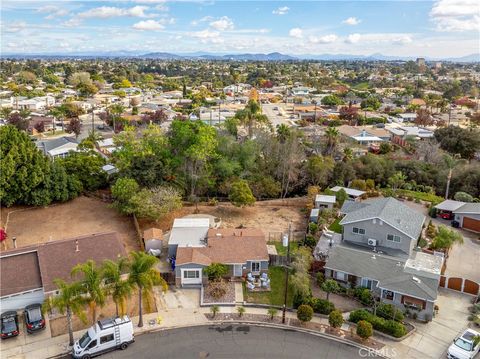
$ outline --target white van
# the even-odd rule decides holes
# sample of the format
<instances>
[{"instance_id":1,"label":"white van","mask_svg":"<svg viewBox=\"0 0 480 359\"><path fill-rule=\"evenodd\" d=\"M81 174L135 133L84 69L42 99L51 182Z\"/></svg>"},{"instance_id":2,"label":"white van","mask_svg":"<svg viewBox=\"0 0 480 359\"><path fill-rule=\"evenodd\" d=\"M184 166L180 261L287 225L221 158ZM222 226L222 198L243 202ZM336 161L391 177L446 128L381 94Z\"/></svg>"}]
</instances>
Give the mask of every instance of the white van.
<instances>
[{"instance_id":1,"label":"white van","mask_svg":"<svg viewBox=\"0 0 480 359\"><path fill-rule=\"evenodd\" d=\"M72 354L73 358L78 359L90 359L90 358L119 348L123 350L127 348L130 343L134 342L133 325L128 315L121 318L117 317L98 321L94 326L90 327L80 340L76 341L73 347Z\"/></svg>"}]
</instances>

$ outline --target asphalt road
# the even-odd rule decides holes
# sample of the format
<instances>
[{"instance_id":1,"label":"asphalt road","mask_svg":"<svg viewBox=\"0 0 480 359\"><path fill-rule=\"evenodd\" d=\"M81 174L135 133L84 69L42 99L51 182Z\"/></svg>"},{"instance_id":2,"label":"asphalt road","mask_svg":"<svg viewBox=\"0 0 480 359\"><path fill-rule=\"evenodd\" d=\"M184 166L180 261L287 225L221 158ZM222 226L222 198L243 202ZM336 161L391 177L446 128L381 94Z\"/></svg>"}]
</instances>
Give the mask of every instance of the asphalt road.
<instances>
[{"instance_id":1,"label":"asphalt road","mask_svg":"<svg viewBox=\"0 0 480 359\"><path fill-rule=\"evenodd\" d=\"M194 359L205 358L288 358L303 359L310 358L320 359L327 358L346 359L371 357L357 348L319 337L290 330L269 328L245 325L224 325L220 326L206 326L175 329L136 336L136 342L123 352L119 350L105 354L101 358L113 358L117 359L126 358L178 358L185 359L190 358Z\"/></svg>"}]
</instances>

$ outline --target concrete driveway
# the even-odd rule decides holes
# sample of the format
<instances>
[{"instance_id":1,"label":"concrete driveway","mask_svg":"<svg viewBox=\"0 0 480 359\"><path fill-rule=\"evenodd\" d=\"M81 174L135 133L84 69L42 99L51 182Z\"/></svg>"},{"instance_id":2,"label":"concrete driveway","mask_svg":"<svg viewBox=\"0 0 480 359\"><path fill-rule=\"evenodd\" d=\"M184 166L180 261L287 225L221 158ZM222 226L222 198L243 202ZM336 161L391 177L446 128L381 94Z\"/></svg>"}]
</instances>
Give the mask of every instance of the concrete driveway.
<instances>
[{"instance_id":1,"label":"concrete driveway","mask_svg":"<svg viewBox=\"0 0 480 359\"><path fill-rule=\"evenodd\" d=\"M414 324L417 328L416 332L401 342L385 341L390 346L394 348L396 352L396 358L416 358L420 359L429 358L446 358L446 352L455 337L464 329L468 326L468 308L471 304L472 296L464 295L454 291L440 288L437 303L439 310L438 315L429 323L424 324L415 322Z\"/></svg>"}]
</instances>

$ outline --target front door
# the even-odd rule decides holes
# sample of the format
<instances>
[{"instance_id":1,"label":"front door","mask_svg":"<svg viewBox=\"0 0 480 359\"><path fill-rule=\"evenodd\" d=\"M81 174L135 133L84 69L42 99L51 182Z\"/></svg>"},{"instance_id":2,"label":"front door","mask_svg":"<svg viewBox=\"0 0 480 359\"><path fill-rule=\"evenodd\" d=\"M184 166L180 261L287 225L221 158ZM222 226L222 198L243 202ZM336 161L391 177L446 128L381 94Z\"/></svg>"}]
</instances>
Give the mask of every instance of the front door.
<instances>
[{"instance_id":1,"label":"front door","mask_svg":"<svg viewBox=\"0 0 480 359\"><path fill-rule=\"evenodd\" d=\"M242 265L240 264L235 264L234 267L234 276L237 277L241 277L243 273L242 272Z\"/></svg>"}]
</instances>

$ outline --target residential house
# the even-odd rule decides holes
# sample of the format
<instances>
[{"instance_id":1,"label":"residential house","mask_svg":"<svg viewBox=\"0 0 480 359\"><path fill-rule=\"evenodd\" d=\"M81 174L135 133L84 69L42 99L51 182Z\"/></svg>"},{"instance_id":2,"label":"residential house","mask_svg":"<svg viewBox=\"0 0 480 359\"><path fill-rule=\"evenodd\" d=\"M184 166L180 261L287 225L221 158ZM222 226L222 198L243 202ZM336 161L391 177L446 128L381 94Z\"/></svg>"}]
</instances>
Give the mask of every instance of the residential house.
<instances>
[{"instance_id":1,"label":"residential house","mask_svg":"<svg viewBox=\"0 0 480 359\"><path fill-rule=\"evenodd\" d=\"M459 201L451 200L445 200L434 207L437 209L438 213L437 215L443 218L448 219L453 219L458 227L466 229L472 231L476 232L480 232L480 203L467 203Z\"/></svg>"},{"instance_id":2,"label":"residential house","mask_svg":"<svg viewBox=\"0 0 480 359\"><path fill-rule=\"evenodd\" d=\"M58 158L63 158L67 156L71 152L79 152L78 146L78 142L73 138L64 136L50 140L40 141L37 143L37 147L46 155L53 159Z\"/></svg>"},{"instance_id":3,"label":"residential house","mask_svg":"<svg viewBox=\"0 0 480 359\"><path fill-rule=\"evenodd\" d=\"M407 138L412 138L416 140L430 139L434 137L434 132L425 128L414 126L401 126L399 127L389 127L388 130L392 135L392 142L400 145L405 146Z\"/></svg>"},{"instance_id":4,"label":"residential house","mask_svg":"<svg viewBox=\"0 0 480 359\"><path fill-rule=\"evenodd\" d=\"M389 132L383 128L379 128L372 126L355 126L343 125L338 127L338 131L343 135L349 138L354 142L360 145L367 145L378 144L382 142L389 141L391 136Z\"/></svg>"},{"instance_id":5,"label":"residential house","mask_svg":"<svg viewBox=\"0 0 480 359\"><path fill-rule=\"evenodd\" d=\"M186 217L184 218L179 218L175 219L168 240L168 258L176 258L178 248L185 247L204 247L208 231L210 227L210 218L194 218Z\"/></svg>"},{"instance_id":6,"label":"residential house","mask_svg":"<svg viewBox=\"0 0 480 359\"><path fill-rule=\"evenodd\" d=\"M206 282L207 278L203 269L213 263L221 263L227 265L229 269L228 275L232 277L241 277L249 273L255 276L268 271L269 259L265 237L262 231L258 229L235 229L228 228L224 229L209 229L207 233L207 237L202 246L190 247L178 247L177 251L175 272L176 284L180 286L191 285L200 285Z\"/></svg>"},{"instance_id":7,"label":"residential house","mask_svg":"<svg viewBox=\"0 0 480 359\"><path fill-rule=\"evenodd\" d=\"M400 122L411 122L415 121L417 115L415 114L417 113L403 113L398 115L399 121Z\"/></svg>"},{"instance_id":8,"label":"residential house","mask_svg":"<svg viewBox=\"0 0 480 359\"><path fill-rule=\"evenodd\" d=\"M2 277L0 284L0 306L3 311L24 309L29 304L42 303L47 296L56 294L57 288L53 280L61 279L67 282L71 281L70 271L76 264L83 263L90 259L99 264L105 259L115 260L120 256L126 256L125 249L116 232L94 234L73 238L43 243L38 245L4 251L0 255L0 266Z\"/></svg>"},{"instance_id":9,"label":"residential house","mask_svg":"<svg viewBox=\"0 0 480 359\"><path fill-rule=\"evenodd\" d=\"M343 231L341 242L329 250L328 256L325 266L325 276L336 280L344 286L359 287L365 287L371 290L376 297L380 298L382 302L393 304L403 310L414 311L418 319L427 321L432 319L440 278L440 273L444 257L425 253L416 250L417 242L420 237L425 220L425 216L393 198L379 198L358 203L346 203L341 212L346 214L340 222Z\"/></svg>"},{"instance_id":10,"label":"residential house","mask_svg":"<svg viewBox=\"0 0 480 359\"><path fill-rule=\"evenodd\" d=\"M36 97L29 99L24 97L20 97L12 98L14 110L20 110L39 111L44 110L47 108L55 105L55 98L52 96L42 96L40 97Z\"/></svg>"}]
</instances>

